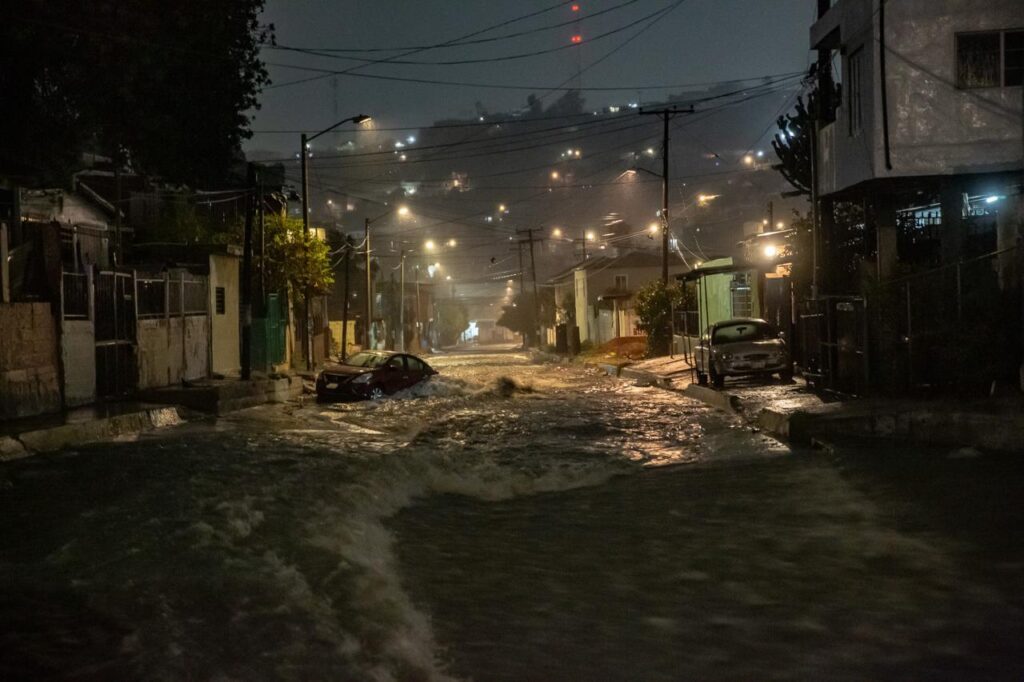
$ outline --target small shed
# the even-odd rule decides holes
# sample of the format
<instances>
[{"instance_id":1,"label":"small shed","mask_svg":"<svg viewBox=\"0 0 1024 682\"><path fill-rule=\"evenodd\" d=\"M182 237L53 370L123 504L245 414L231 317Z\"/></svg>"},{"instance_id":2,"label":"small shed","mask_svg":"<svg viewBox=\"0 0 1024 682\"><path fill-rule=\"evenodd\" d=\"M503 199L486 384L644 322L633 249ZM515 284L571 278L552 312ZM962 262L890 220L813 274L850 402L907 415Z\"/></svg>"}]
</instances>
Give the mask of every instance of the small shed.
<instances>
[{"instance_id":1,"label":"small shed","mask_svg":"<svg viewBox=\"0 0 1024 682\"><path fill-rule=\"evenodd\" d=\"M759 268L754 264L739 258L725 257L706 262L689 272L676 276L683 283L686 303L680 326L677 322L677 331L687 337L690 344L695 344L702 331L712 324L735 317L758 318L762 315L762 288Z\"/></svg>"}]
</instances>

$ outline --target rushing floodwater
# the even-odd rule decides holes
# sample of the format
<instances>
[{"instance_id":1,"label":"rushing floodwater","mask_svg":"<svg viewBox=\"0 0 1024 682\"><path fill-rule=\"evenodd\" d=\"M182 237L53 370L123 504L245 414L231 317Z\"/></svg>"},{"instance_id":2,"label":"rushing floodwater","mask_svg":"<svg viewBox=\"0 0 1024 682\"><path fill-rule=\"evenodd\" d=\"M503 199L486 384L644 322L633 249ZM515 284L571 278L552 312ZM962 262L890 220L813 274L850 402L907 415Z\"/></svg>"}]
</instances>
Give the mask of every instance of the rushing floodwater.
<instances>
[{"instance_id":1,"label":"rushing floodwater","mask_svg":"<svg viewBox=\"0 0 1024 682\"><path fill-rule=\"evenodd\" d=\"M444 375L398 400L348 405L257 408L214 423L190 424L135 441L36 458L0 466L0 619L0 679L313 680L580 680L984 678L1020 678L1022 544L1018 506L1022 468L1016 459L946 459L945 453L793 453L737 422L659 389L633 387L574 368L530 365L519 355L462 355L433 361Z\"/></svg>"}]
</instances>

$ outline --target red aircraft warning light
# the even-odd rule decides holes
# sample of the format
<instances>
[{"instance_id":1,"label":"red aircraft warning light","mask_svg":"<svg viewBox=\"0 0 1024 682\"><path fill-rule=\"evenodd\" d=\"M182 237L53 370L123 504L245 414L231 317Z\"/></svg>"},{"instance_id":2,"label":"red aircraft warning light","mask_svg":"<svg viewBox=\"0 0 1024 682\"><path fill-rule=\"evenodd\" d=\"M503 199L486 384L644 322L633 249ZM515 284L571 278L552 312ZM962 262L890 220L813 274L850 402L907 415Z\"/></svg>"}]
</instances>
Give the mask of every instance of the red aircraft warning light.
<instances>
[{"instance_id":1,"label":"red aircraft warning light","mask_svg":"<svg viewBox=\"0 0 1024 682\"><path fill-rule=\"evenodd\" d=\"M573 4L570 9L574 12L579 12L580 10L580 5L578 4Z\"/></svg>"},{"instance_id":2,"label":"red aircraft warning light","mask_svg":"<svg viewBox=\"0 0 1024 682\"><path fill-rule=\"evenodd\" d=\"M572 43L577 44L581 43L582 41L582 36L578 34L572 36L571 41Z\"/></svg>"}]
</instances>

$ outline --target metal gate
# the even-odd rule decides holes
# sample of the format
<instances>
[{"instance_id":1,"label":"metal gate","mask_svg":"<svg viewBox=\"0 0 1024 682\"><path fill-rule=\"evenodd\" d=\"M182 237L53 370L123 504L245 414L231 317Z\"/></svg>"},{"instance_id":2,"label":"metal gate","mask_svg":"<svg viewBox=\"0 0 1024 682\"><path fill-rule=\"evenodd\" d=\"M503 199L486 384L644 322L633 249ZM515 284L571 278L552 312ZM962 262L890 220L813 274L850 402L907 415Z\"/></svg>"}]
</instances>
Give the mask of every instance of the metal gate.
<instances>
[{"instance_id":1,"label":"metal gate","mask_svg":"<svg viewBox=\"0 0 1024 682\"><path fill-rule=\"evenodd\" d=\"M251 339L253 367L257 369L268 370L273 366L283 363L285 359L286 327L286 321L283 312L283 302L279 294L269 294L266 301L264 317L253 320L253 331Z\"/></svg>"},{"instance_id":2,"label":"metal gate","mask_svg":"<svg viewBox=\"0 0 1024 682\"><path fill-rule=\"evenodd\" d=\"M137 371L135 354L136 314L133 274L128 272L100 271L95 278L96 389L98 397L105 398L126 396L135 389Z\"/></svg>"}]
</instances>

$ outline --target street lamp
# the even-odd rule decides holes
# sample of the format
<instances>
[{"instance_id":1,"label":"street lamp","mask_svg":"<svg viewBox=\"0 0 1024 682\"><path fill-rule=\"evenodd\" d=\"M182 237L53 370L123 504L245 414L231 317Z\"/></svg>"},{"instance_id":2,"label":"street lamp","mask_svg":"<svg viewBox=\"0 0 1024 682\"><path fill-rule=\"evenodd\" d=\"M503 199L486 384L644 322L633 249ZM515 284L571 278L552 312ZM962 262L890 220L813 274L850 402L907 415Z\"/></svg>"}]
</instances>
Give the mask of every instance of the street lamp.
<instances>
[{"instance_id":1,"label":"street lamp","mask_svg":"<svg viewBox=\"0 0 1024 682\"><path fill-rule=\"evenodd\" d=\"M363 114L344 119L309 137L305 132L301 134L300 150L302 195L302 217L304 234L308 234L309 230L308 179L308 150L310 142L346 123L360 124L369 121L371 117ZM310 291L308 286L305 292L304 309L303 313L305 334L304 343L304 350L306 354L307 370L313 370L311 318L309 312L309 305Z\"/></svg>"}]
</instances>

